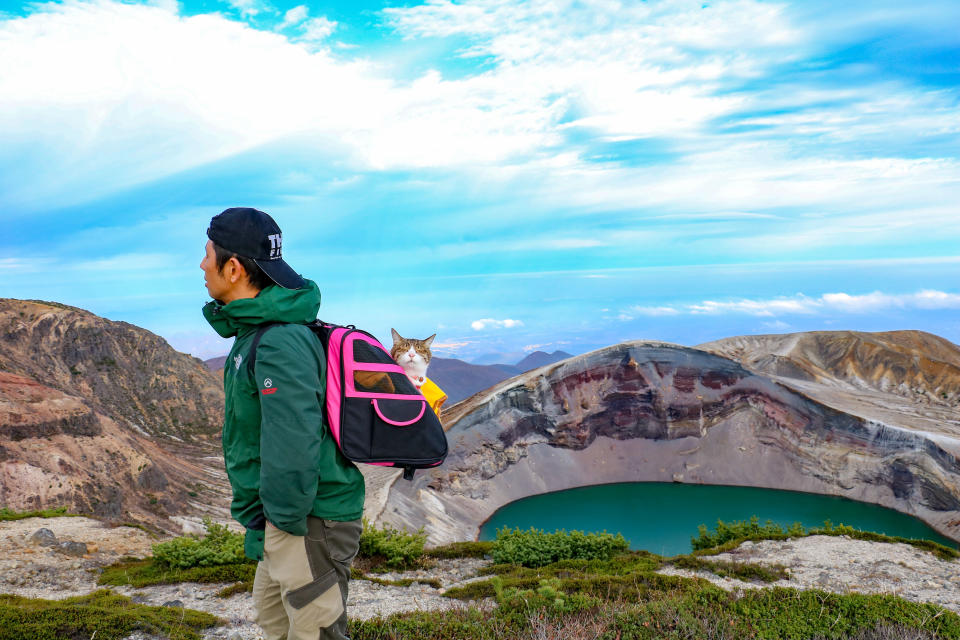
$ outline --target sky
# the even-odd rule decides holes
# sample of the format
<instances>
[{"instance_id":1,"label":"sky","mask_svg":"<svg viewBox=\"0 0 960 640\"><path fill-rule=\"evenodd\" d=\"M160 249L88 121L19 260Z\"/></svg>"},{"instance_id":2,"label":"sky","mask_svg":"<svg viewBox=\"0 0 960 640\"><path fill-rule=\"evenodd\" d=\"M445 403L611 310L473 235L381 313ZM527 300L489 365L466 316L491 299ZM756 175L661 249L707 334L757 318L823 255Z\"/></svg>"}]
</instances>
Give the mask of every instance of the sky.
<instances>
[{"instance_id":1,"label":"sky","mask_svg":"<svg viewBox=\"0 0 960 640\"><path fill-rule=\"evenodd\" d=\"M441 0L418 2L259 0L72 0L30 3L0 2L0 297L58 301L154 331L179 350L204 358L225 354L231 345L214 334L199 311L207 300L200 266L209 218L230 206L251 206L270 213L281 226L285 261L321 287L321 319L363 327L389 343L391 327L411 338L437 333L434 354L471 360L516 361L532 350L584 352L628 340L659 340L690 345L735 335L820 330L925 330L960 343L960 5L954 0L789 1Z\"/></svg>"}]
</instances>

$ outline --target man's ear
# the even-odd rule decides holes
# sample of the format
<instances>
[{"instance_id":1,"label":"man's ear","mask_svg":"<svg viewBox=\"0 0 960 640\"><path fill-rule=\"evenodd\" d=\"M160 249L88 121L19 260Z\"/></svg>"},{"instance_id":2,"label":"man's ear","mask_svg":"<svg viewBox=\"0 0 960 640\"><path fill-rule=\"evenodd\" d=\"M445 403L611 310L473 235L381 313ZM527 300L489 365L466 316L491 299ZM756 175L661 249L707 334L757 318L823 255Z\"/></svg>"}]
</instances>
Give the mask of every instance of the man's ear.
<instances>
[{"instance_id":1,"label":"man's ear","mask_svg":"<svg viewBox=\"0 0 960 640\"><path fill-rule=\"evenodd\" d=\"M247 275L243 265L239 262L235 256L229 259L225 266L226 273L223 275L232 283L236 283L241 281L248 276Z\"/></svg>"}]
</instances>

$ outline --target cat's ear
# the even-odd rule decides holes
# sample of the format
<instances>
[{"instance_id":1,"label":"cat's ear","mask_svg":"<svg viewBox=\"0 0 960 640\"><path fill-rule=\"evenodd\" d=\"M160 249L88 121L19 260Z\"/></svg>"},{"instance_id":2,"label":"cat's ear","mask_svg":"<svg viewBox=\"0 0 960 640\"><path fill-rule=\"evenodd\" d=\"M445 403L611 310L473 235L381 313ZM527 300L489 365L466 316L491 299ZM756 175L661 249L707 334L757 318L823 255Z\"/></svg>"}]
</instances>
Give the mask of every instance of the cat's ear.
<instances>
[{"instance_id":1,"label":"cat's ear","mask_svg":"<svg viewBox=\"0 0 960 640\"><path fill-rule=\"evenodd\" d=\"M433 341L436 336L436 334L434 334L429 337L423 341L428 348L429 348Z\"/></svg>"},{"instance_id":2,"label":"cat's ear","mask_svg":"<svg viewBox=\"0 0 960 640\"><path fill-rule=\"evenodd\" d=\"M395 329L391 328L392 340L393 338L394 343L399 343L402 339L402 338L398 332Z\"/></svg>"}]
</instances>

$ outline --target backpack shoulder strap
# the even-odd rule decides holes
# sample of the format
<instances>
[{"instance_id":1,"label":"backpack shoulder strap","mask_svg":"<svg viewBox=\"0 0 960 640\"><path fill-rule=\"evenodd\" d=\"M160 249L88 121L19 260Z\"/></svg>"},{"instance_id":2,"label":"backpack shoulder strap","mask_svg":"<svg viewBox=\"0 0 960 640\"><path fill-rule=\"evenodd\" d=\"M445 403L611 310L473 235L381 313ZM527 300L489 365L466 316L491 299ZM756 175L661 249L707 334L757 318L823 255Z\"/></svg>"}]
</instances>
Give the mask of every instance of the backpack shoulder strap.
<instances>
[{"instance_id":1,"label":"backpack shoulder strap","mask_svg":"<svg viewBox=\"0 0 960 640\"><path fill-rule=\"evenodd\" d=\"M279 325L284 323L277 322L275 323L268 323L260 325L254 337L249 350L247 358L247 368L250 375L253 376L255 364L257 347L264 333L273 326Z\"/></svg>"}]
</instances>

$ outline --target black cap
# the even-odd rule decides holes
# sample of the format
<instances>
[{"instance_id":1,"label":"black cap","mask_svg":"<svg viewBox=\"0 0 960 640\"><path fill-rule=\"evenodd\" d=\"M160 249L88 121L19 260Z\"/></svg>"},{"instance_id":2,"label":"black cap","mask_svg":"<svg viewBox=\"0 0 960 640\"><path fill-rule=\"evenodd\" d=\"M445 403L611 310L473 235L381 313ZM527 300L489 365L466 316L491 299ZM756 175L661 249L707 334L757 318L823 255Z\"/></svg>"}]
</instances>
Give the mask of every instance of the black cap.
<instances>
[{"instance_id":1,"label":"black cap","mask_svg":"<svg viewBox=\"0 0 960 640\"><path fill-rule=\"evenodd\" d=\"M256 209L244 207L227 209L212 218L207 234L208 238L222 248L244 257L252 259L277 285L288 289L297 289L305 286L305 281L282 258L282 235L279 227L269 215Z\"/></svg>"}]
</instances>

